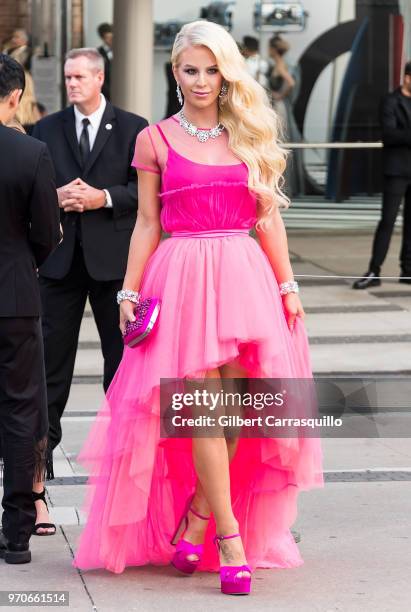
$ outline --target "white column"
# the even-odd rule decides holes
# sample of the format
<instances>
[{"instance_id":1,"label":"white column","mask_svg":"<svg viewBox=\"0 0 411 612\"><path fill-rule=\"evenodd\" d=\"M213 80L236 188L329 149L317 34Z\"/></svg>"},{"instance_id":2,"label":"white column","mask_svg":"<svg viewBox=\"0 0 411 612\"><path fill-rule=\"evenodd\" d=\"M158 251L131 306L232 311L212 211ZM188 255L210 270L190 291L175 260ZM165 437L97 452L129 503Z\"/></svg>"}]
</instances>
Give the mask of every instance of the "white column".
<instances>
[{"instance_id":1,"label":"white column","mask_svg":"<svg viewBox=\"0 0 411 612\"><path fill-rule=\"evenodd\" d=\"M153 61L153 31L152 0L114 0L114 29L113 68L111 92L113 103L121 108L141 115L150 120L152 111L152 83Z\"/></svg>"},{"instance_id":2,"label":"white column","mask_svg":"<svg viewBox=\"0 0 411 612\"><path fill-rule=\"evenodd\" d=\"M404 60L408 62L411 58L411 8L409 0L400 0L400 10L402 15L404 19L404 34L405 38L404 43Z\"/></svg>"}]
</instances>

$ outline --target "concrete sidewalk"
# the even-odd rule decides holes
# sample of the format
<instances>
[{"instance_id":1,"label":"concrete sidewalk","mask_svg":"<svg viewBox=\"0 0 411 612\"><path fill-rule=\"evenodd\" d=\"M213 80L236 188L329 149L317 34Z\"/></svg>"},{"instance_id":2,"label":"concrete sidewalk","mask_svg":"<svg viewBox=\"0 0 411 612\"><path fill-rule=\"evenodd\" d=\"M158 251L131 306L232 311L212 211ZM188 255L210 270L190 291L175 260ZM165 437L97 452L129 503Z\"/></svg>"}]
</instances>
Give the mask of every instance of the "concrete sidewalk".
<instances>
[{"instance_id":1,"label":"concrete sidewalk","mask_svg":"<svg viewBox=\"0 0 411 612\"><path fill-rule=\"evenodd\" d=\"M56 480L49 483L48 491L53 517L59 526L56 537L32 538L33 563L25 566L0 565L1 590L67 590L70 594L70 610L175 611L184 608L192 612L238 610L314 612L393 612L410 610L411 604L409 570L411 563L411 450L409 438L323 439L326 488L301 494L299 504L299 515L295 527L302 535L300 549L305 562L303 566L290 570L257 570L253 576L253 595L247 598L230 598L219 594L218 574L201 574L188 578L177 577L171 567L128 568L121 576L102 571L79 572L70 565L84 518L81 511L86 489L86 474L76 462L76 457L103 397L100 381L102 363L95 326L91 316L85 316L83 323L74 382L63 422L64 431L63 442L56 454ZM411 372L411 286L400 285L394 278L373 291L352 291L346 276L359 276L366 270L372 235L347 232L291 230L289 240L295 274L301 276L301 285L315 373L352 375ZM385 276L396 276L398 272L399 237L396 233L384 271Z\"/></svg>"}]
</instances>

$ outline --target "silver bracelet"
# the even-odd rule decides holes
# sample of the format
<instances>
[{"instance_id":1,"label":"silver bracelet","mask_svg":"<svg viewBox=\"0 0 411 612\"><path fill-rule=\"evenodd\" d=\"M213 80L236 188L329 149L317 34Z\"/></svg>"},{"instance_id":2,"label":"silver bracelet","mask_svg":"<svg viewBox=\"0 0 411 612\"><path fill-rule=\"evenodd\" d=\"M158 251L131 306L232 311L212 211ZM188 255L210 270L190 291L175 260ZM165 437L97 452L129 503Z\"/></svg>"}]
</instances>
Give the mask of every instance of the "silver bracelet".
<instances>
[{"instance_id":1,"label":"silver bracelet","mask_svg":"<svg viewBox=\"0 0 411 612\"><path fill-rule=\"evenodd\" d=\"M117 292L117 302L119 305L122 301L127 300L132 302L136 304L138 303L140 294L137 292L132 290L126 289L121 289L123 290Z\"/></svg>"},{"instance_id":2,"label":"silver bracelet","mask_svg":"<svg viewBox=\"0 0 411 612\"><path fill-rule=\"evenodd\" d=\"M297 282L295 281L286 281L288 282L284 282L279 285L280 295L283 296L289 293L299 293L299 287Z\"/></svg>"}]
</instances>

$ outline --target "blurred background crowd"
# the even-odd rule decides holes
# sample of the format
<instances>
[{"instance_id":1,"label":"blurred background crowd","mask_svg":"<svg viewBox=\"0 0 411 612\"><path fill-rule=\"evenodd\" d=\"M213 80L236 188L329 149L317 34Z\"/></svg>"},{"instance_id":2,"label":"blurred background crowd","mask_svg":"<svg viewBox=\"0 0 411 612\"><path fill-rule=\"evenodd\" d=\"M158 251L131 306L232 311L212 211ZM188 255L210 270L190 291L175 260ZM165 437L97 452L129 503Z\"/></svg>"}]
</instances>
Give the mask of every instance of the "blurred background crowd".
<instances>
[{"instance_id":1,"label":"blurred background crowd","mask_svg":"<svg viewBox=\"0 0 411 612\"><path fill-rule=\"evenodd\" d=\"M38 119L67 105L63 74L64 56L70 49L80 47L97 47L105 61L105 81L103 94L117 106L142 115L154 122L179 110L169 57L174 36L185 22L203 18L220 23L232 33L243 53L249 71L265 89L282 120L284 140L291 150L287 181L289 195L303 199L307 207L312 207L311 199L329 202L354 201L356 210L363 211L377 203L382 191L382 156L380 110L381 97L400 86L406 62L411 56L411 3L407 0L275 0L212 2L194 0L189 5L183 0L167 3L162 0L0 0L0 47L21 62L26 71L27 87L17 119L30 134Z\"/></svg>"}]
</instances>

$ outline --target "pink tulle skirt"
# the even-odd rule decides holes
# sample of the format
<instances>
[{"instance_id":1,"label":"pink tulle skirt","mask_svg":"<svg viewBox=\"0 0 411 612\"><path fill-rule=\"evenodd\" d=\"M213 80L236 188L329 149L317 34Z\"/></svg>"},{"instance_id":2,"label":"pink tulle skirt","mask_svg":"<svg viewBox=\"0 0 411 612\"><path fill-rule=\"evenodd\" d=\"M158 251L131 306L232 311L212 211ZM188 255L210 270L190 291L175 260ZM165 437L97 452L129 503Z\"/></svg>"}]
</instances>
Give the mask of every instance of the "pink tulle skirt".
<instances>
[{"instance_id":1,"label":"pink tulle skirt","mask_svg":"<svg viewBox=\"0 0 411 612\"><path fill-rule=\"evenodd\" d=\"M89 471L91 484L87 506L88 519L80 540L74 564L81 569L104 568L120 574L126 566L151 564L162 565L170 562L175 548L169 543L188 496L194 491L196 480L190 439L160 437L160 378L202 377L207 370L235 360L254 378L307 378L312 376L306 333L302 321L297 320L293 334L288 329L276 280L266 256L255 240L246 235L233 235L222 238L171 238L162 242L150 259L145 271L141 291L144 296L160 296L162 304L158 325L147 340L134 349L125 349L123 358L79 458ZM317 438L242 438L230 467L232 505L239 523L248 562L252 568L285 568L299 566L303 561L289 529L297 514L297 498L299 491L323 486L321 445ZM204 553L199 570L218 571L218 556L212 541L216 526L211 518L206 536Z\"/></svg>"}]
</instances>

